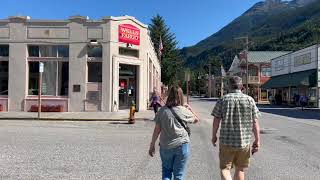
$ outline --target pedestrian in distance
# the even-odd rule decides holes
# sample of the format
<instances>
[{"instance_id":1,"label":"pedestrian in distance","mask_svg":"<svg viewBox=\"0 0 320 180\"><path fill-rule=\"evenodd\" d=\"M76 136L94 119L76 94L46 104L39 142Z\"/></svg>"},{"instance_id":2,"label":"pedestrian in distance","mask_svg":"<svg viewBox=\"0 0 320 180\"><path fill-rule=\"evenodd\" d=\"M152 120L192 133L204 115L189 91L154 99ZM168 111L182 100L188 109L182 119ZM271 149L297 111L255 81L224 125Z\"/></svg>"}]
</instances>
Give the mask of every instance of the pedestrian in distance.
<instances>
[{"instance_id":1,"label":"pedestrian in distance","mask_svg":"<svg viewBox=\"0 0 320 180\"><path fill-rule=\"evenodd\" d=\"M259 151L260 145L260 129L258 119L260 113L253 98L241 92L242 84L242 79L237 76L229 78L229 85L230 93L222 97L216 104L212 112L214 118L212 134L212 142L214 146L216 146L217 140L217 133L221 123L219 142L219 154L221 175L221 179L226 180L232 180L232 178L230 170L235 166L234 180L244 180L245 174L245 169L249 167L250 156ZM255 139L251 148L250 145L252 137L253 132Z\"/></svg>"},{"instance_id":2,"label":"pedestrian in distance","mask_svg":"<svg viewBox=\"0 0 320 180\"><path fill-rule=\"evenodd\" d=\"M302 110L302 112L307 105L308 103L308 98L306 97L307 96L301 95L299 99L300 106L301 106Z\"/></svg>"},{"instance_id":3,"label":"pedestrian in distance","mask_svg":"<svg viewBox=\"0 0 320 180\"><path fill-rule=\"evenodd\" d=\"M158 111L159 107L161 107L161 98L157 90L155 88L152 94L151 99L150 106L153 107L153 108L155 115Z\"/></svg>"},{"instance_id":4,"label":"pedestrian in distance","mask_svg":"<svg viewBox=\"0 0 320 180\"><path fill-rule=\"evenodd\" d=\"M154 118L155 126L150 145L149 150L149 154L152 158L155 153L155 145L159 135L160 135L160 155L162 163L162 180L171 180L173 176L174 180L184 180L186 166L190 152L190 148L189 146L190 140L187 123L197 123L199 119L193 112L191 108L188 104L184 104L184 98L183 93L181 88L177 86L174 86L170 88L167 100L165 106L161 108Z\"/></svg>"}]
</instances>

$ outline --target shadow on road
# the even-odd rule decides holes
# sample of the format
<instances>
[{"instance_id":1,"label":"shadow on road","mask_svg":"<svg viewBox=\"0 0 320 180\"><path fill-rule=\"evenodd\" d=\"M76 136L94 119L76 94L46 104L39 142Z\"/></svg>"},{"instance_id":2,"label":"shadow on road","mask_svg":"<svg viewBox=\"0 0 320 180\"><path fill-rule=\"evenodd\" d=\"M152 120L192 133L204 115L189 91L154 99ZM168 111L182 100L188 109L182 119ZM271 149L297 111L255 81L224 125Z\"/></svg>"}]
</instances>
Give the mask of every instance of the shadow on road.
<instances>
[{"instance_id":1,"label":"shadow on road","mask_svg":"<svg viewBox=\"0 0 320 180\"><path fill-rule=\"evenodd\" d=\"M195 96L193 96L191 97L195 99L193 100L192 99L189 101L193 102L192 101L200 101L198 100L203 101L213 101L214 102L218 100L220 98L210 98Z\"/></svg>"},{"instance_id":2,"label":"shadow on road","mask_svg":"<svg viewBox=\"0 0 320 180\"><path fill-rule=\"evenodd\" d=\"M284 106L266 105L258 105L259 110L262 112L284 116L293 118L304 119L316 120L320 120L320 110L310 109L306 109L303 111L302 112L301 108L293 108Z\"/></svg>"}]
</instances>

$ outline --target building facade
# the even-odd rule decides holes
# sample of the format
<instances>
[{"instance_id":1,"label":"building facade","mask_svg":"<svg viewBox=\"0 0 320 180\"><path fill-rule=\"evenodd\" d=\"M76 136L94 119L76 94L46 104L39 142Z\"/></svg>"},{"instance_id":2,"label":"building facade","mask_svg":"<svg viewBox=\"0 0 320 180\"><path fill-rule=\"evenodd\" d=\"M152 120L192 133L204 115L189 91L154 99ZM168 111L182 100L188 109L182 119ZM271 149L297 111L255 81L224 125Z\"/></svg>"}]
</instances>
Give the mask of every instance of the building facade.
<instances>
[{"instance_id":1,"label":"building facade","mask_svg":"<svg viewBox=\"0 0 320 180\"><path fill-rule=\"evenodd\" d=\"M74 112L97 111L111 112L129 108L133 102L139 110L146 110L150 94L155 88L160 92L161 67L152 43L147 26L130 16L114 17L105 17L100 20L91 20L87 17L79 16L73 16L66 20L34 20L24 16L14 16L0 21L0 104L2 111L36 111L39 86L41 84L42 111L55 111ZM42 83L39 83L39 72L43 68ZM39 67L42 63L44 67Z\"/></svg>"},{"instance_id":2,"label":"building facade","mask_svg":"<svg viewBox=\"0 0 320 180\"><path fill-rule=\"evenodd\" d=\"M244 93L246 89L246 84L248 84L248 92L247 94L251 96L258 102L268 101L268 90L264 89L261 89L261 85L262 85L271 78L271 59L275 58L288 53L289 52L267 51L249 51L248 54L244 52L239 53L234 59L230 68L227 74L233 76L238 76L242 77L243 82L244 86ZM246 66L247 68L246 60L246 56L248 61L248 72L246 72ZM248 75L248 82L247 79L247 73Z\"/></svg>"},{"instance_id":3,"label":"building facade","mask_svg":"<svg viewBox=\"0 0 320 180\"><path fill-rule=\"evenodd\" d=\"M271 63L272 65L272 77L263 87L263 88L271 90L273 96L277 96L281 98L282 103L294 104L294 95L304 96L308 97L309 105L313 107L319 107L319 103L320 73L320 59L319 55L320 49L319 45L314 45L295 52L289 53L289 54L272 59Z\"/></svg>"}]
</instances>

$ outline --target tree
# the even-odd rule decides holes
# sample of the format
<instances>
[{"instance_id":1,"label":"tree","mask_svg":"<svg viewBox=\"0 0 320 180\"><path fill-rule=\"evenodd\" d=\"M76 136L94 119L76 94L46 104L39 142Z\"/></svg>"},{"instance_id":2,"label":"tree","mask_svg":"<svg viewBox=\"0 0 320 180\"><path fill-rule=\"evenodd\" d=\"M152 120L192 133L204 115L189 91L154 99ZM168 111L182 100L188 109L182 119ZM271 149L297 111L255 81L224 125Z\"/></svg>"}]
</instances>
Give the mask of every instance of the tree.
<instances>
[{"instance_id":1,"label":"tree","mask_svg":"<svg viewBox=\"0 0 320 180\"><path fill-rule=\"evenodd\" d=\"M160 62L161 60L161 79L163 83L167 85L171 85L179 83L180 75L181 77L181 72L183 72L183 61L181 56L180 58L179 52L177 48L178 43L175 36L171 31L170 33L170 29L165 23L165 21L162 16L158 15L156 15L151 19L151 23L149 26L149 28L151 39L154 45L154 49L156 50L158 57L160 57L159 50L160 44L160 40L161 38L163 49L161 55Z\"/></svg>"}]
</instances>

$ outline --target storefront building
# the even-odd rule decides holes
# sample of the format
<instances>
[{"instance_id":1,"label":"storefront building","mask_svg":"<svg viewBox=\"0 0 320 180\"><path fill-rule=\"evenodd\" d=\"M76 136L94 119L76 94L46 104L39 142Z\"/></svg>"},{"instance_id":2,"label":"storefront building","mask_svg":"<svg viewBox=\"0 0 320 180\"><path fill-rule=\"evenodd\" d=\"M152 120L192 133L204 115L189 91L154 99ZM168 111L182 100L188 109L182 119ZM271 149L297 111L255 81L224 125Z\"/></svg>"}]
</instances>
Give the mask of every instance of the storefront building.
<instances>
[{"instance_id":1,"label":"storefront building","mask_svg":"<svg viewBox=\"0 0 320 180\"><path fill-rule=\"evenodd\" d=\"M154 89L160 90L161 69L160 64L152 43L147 26L130 16L114 17L105 17L100 20L91 20L87 17L79 16L73 16L66 20L33 20L25 16L14 16L4 20L0 20L0 111L36 111L38 107L39 64L44 64L41 87L42 111L75 112L97 111L110 112L127 109L134 103L139 110L146 110L150 94Z\"/></svg>"},{"instance_id":2,"label":"storefront building","mask_svg":"<svg viewBox=\"0 0 320 180\"><path fill-rule=\"evenodd\" d=\"M248 53L242 52L235 56L235 57L228 72L228 75L241 77L244 85L244 93L246 93L245 90L247 89L246 86L248 84L248 94L254 98L256 102L264 102L268 101L268 93L269 93L267 89L262 89L261 86L270 79L271 75L271 59L290 53L285 51L249 51ZM247 65L246 56L248 61L248 72L246 72ZM246 79L248 74L248 80Z\"/></svg>"},{"instance_id":3,"label":"storefront building","mask_svg":"<svg viewBox=\"0 0 320 180\"><path fill-rule=\"evenodd\" d=\"M295 52L290 53L286 55L276 58L272 59L271 63L272 69L272 75L271 79L267 83L263 85L263 88L268 89L272 92L273 97L280 97L282 103L293 105L294 103L294 95L305 96L309 99L309 106L314 107L319 107L319 103L320 73L320 60L319 55L320 49L319 45L314 45Z\"/></svg>"}]
</instances>

